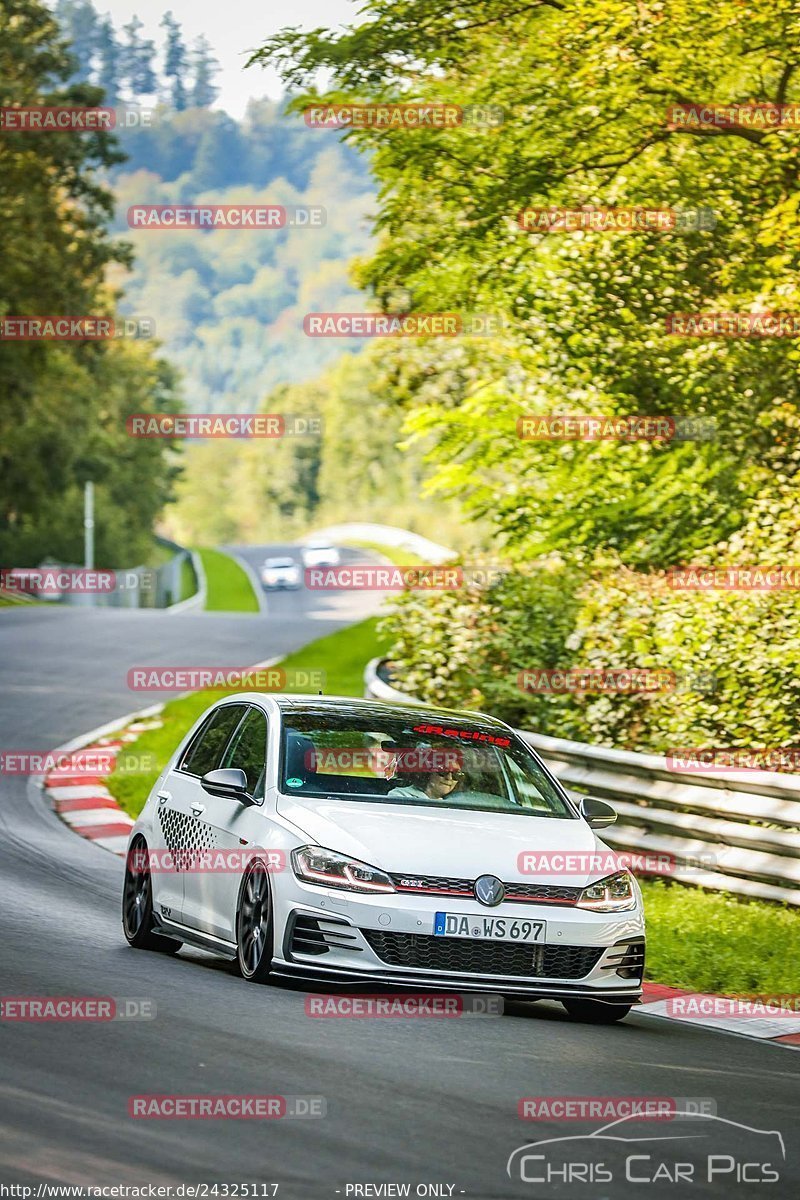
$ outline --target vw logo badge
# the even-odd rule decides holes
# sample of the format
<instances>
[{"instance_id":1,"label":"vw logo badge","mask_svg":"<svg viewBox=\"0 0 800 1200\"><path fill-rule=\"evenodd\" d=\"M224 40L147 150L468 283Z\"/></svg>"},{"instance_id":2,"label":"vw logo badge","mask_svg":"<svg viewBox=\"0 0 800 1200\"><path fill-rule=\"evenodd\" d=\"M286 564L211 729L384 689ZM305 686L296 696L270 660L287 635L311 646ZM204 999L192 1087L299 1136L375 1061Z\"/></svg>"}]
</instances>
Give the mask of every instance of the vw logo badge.
<instances>
[{"instance_id":1,"label":"vw logo badge","mask_svg":"<svg viewBox=\"0 0 800 1200\"><path fill-rule=\"evenodd\" d=\"M496 906L504 899L505 891L503 884L499 879L491 875L483 875L477 879L474 885L474 893L477 900L485 906Z\"/></svg>"}]
</instances>

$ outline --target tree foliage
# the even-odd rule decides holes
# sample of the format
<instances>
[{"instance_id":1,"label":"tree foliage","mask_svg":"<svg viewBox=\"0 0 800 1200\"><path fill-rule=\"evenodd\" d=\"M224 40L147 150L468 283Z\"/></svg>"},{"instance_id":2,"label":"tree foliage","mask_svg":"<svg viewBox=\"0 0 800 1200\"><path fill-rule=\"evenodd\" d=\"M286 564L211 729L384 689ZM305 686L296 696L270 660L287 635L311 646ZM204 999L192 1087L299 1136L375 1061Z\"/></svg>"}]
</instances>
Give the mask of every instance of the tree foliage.
<instances>
[{"instance_id":1,"label":"tree foliage","mask_svg":"<svg viewBox=\"0 0 800 1200\"><path fill-rule=\"evenodd\" d=\"M781 339L696 341L667 335L664 317L676 311L790 309L797 298L797 134L791 129L673 127L667 119L670 104L757 100L781 103L798 99L798 9L785 1L768 9L739 0L641 3L619 0L517 4L512 0L468 0L436 10L423 0L371 0L357 25L338 32L286 30L271 39L254 59L279 65L290 88L304 89L294 106L316 101L445 101L463 106L502 106L503 125L414 130L352 130L347 137L368 150L381 188L377 251L361 266L360 280L383 306L425 310L489 311L505 318L505 334L478 357L465 348L445 352L448 370L425 378L412 428L436 435L439 489L462 498L470 512L493 517L499 535L521 559L554 548L615 548L630 565L665 564L731 533L760 486L763 458L775 434L770 415L777 404L797 404L797 349ZM718 420L713 444L519 444L510 419L527 411L707 416ZM515 222L521 208L540 205L711 208L717 228L676 233L524 233ZM333 74L331 88L320 98L314 86L322 68ZM467 391L452 390L452 367L458 358Z\"/></svg>"},{"instance_id":2,"label":"tree foliage","mask_svg":"<svg viewBox=\"0 0 800 1200\"><path fill-rule=\"evenodd\" d=\"M367 515L370 519L430 534L427 506L419 500L422 466L420 454L400 455L397 450L403 416L386 390L387 366L384 348L375 347L357 354L345 354L313 382L278 385L258 408L262 413L293 414L320 421L320 435L186 444L185 470L166 520L179 541L259 542L295 537L314 525L359 519ZM459 540L457 510L447 503L439 508L435 535L451 544Z\"/></svg>"},{"instance_id":3,"label":"tree foliage","mask_svg":"<svg viewBox=\"0 0 800 1200\"><path fill-rule=\"evenodd\" d=\"M169 116L124 143L135 155L131 165L140 168L114 178L119 214L117 229L129 237L136 250L136 269L126 289L129 311L152 316L172 362L184 373L187 406L198 412L254 412L276 385L313 378L344 351L364 344L354 340L315 338L305 335L302 322L307 312L360 309L362 301L350 278L349 260L369 249L367 213L373 201L370 185L355 158L324 132L294 131L270 101L253 105L241 124L222 114L197 109ZM253 230L176 231L127 230L124 223L129 205L187 203L304 205L323 211L324 222L265 231Z\"/></svg>"},{"instance_id":4,"label":"tree foliage","mask_svg":"<svg viewBox=\"0 0 800 1200\"><path fill-rule=\"evenodd\" d=\"M210 107L218 93L212 82L219 66L204 35L197 39L191 51L187 49L180 22L167 11L159 25L164 32L162 52L157 53L155 41L142 35L144 24L136 15L118 32L110 15L101 16L90 0L57 0L54 11L63 33L70 46L72 61L71 81L91 82L103 88L107 105L116 106L120 99L139 103L160 93L165 101L180 112L190 106Z\"/></svg>"},{"instance_id":5,"label":"tree foliage","mask_svg":"<svg viewBox=\"0 0 800 1200\"><path fill-rule=\"evenodd\" d=\"M683 562L795 565L800 547L797 341L785 338L695 339L671 335L665 318L674 313L800 311L797 130L738 121L703 128L675 120L669 106L762 103L798 108L800 100L800 9L790 0L766 7L744 0L531 0L461 0L439 7L422 0L367 0L356 24L338 31L286 29L268 41L252 61L278 65L299 109L310 103L446 102L466 109L501 106L505 121L437 129L351 129L345 138L368 152L380 187L375 252L359 266L358 279L383 310L490 312L503 320L502 333L492 340L453 339L410 348L396 367L393 389L411 443L429 447L433 497L457 496L469 516L493 523L494 540L518 568L489 590L403 598L388 626L401 678L425 698L488 707L515 721L588 740L661 749L676 744L777 744L799 736L797 594L683 593L665 586L662 569ZM518 671L556 666L651 667L715 677L719 688L648 696L525 696L516 685ZM714 421L712 441L521 442L515 429L518 416L553 413L604 415L650 414ZM517 224L519 210L536 207L634 207L713 212L713 229L683 216L680 230L529 232Z\"/></svg>"},{"instance_id":6,"label":"tree foliage","mask_svg":"<svg viewBox=\"0 0 800 1200\"><path fill-rule=\"evenodd\" d=\"M175 411L174 373L143 344L0 340L0 561L27 564L47 554L64 560L81 556L80 494L86 478L98 482L97 525L98 563L117 566L141 557L148 547L153 522L170 491L174 473L158 443L132 445L125 431L126 415L144 407ZM97 177L120 160L120 153L107 132L39 132L4 130L0 147L0 316L114 315L117 296L106 287L106 270L130 263L130 247L110 239L107 227L112 212L113 198ZM53 16L39 0L9 0L0 11L0 106L95 105L103 101L100 90L84 82L62 86L73 67Z\"/></svg>"}]
</instances>

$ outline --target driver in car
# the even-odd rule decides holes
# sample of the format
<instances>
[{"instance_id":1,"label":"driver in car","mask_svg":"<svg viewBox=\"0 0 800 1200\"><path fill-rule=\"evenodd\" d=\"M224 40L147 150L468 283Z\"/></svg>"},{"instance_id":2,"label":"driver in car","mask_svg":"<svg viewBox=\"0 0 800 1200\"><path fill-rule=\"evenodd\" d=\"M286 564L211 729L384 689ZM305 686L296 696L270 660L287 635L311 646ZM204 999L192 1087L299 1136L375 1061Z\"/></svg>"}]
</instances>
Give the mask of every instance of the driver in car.
<instances>
[{"instance_id":1,"label":"driver in car","mask_svg":"<svg viewBox=\"0 0 800 1200\"><path fill-rule=\"evenodd\" d=\"M398 797L441 800L448 797L456 788L462 777L461 772L455 769L447 769L425 773L418 773L409 777L409 784L393 788L388 793L388 797Z\"/></svg>"},{"instance_id":2,"label":"driver in car","mask_svg":"<svg viewBox=\"0 0 800 1200\"><path fill-rule=\"evenodd\" d=\"M443 800L453 793L463 778L463 771L446 763L447 753L443 754L441 750L435 752L432 747L425 745L416 748L422 760L420 769L406 775L408 782L389 791L388 797ZM426 753L432 754L433 764L426 769L424 763ZM435 762L437 752L442 758L441 766Z\"/></svg>"}]
</instances>

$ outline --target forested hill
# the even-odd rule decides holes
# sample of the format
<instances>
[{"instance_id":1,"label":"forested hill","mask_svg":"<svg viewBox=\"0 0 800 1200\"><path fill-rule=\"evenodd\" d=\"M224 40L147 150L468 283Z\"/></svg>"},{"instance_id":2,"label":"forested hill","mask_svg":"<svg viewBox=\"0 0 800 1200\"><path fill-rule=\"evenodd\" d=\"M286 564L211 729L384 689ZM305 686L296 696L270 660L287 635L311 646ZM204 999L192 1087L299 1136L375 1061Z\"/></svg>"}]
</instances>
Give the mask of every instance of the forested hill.
<instances>
[{"instance_id":1,"label":"forested hill","mask_svg":"<svg viewBox=\"0 0 800 1200\"><path fill-rule=\"evenodd\" d=\"M183 371L186 406L194 411L252 411L276 384L313 378L345 348L341 340L308 338L302 330L305 312L361 308L363 302L348 280L348 262L368 248L368 215L374 193L363 160L328 131L311 131L297 118L282 117L275 103L254 100L241 123L211 109L156 110L153 129L125 132L120 143L131 159L113 174L118 205L115 229L135 245L134 272L124 280L126 313L152 317L168 358ZM232 231L127 229L127 209L133 204L203 203L257 203L324 206L327 221L323 227Z\"/></svg>"},{"instance_id":2,"label":"forested hill","mask_svg":"<svg viewBox=\"0 0 800 1200\"><path fill-rule=\"evenodd\" d=\"M214 108L216 63L204 38L188 46L178 21L167 12L159 29L147 30L136 19L118 29L87 0L60 0L54 10L73 54L74 79L103 86L108 104L136 106L151 111L150 125L116 130L126 161L108 172L118 202L112 231L135 246L132 274L117 272L112 281L124 289L123 313L152 318L165 356L181 370L186 407L195 411L252 411L276 384L310 379L348 347L341 339L309 339L303 332L303 316L307 311L362 308L363 302L348 280L348 262L369 248L368 219L374 192L365 158L341 143L335 131L309 129L300 116L282 116L282 106L267 100L254 100L240 121ZM235 231L129 230L126 211L133 204L259 203L324 206L327 220L322 228Z\"/></svg>"}]
</instances>

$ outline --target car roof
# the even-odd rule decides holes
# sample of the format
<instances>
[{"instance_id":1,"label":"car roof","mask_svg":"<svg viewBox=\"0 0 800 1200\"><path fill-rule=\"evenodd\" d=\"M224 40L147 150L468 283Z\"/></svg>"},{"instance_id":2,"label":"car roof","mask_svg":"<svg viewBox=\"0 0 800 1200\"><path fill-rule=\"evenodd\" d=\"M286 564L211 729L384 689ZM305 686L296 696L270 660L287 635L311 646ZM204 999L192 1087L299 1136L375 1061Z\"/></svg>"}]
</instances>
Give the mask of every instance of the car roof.
<instances>
[{"instance_id":1,"label":"car roof","mask_svg":"<svg viewBox=\"0 0 800 1200\"><path fill-rule=\"evenodd\" d=\"M215 703L220 704L233 702L263 704L268 701L269 707L277 706L283 718L291 715L310 714L324 721L326 714L338 711L350 710L360 715L374 716L377 721L389 718L416 721L438 719L452 722L459 721L474 724L478 722L507 730L512 728L497 718L478 711L449 709L441 706L375 700L344 696L270 692L243 691L230 693Z\"/></svg>"},{"instance_id":2,"label":"car roof","mask_svg":"<svg viewBox=\"0 0 800 1200\"><path fill-rule=\"evenodd\" d=\"M285 714L307 713L324 719L326 713L349 709L360 715L373 716L378 720L389 717L416 721L438 718L451 721L456 720L487 723L506 729L504 723L481 712L451 709L436 705L418 704L340 696L314 696L306 694L273 694L273 698Z\"/></svg>"},{"instance_id":3,"label":"car roof","mask_svg":"<svg viewBox=\"0 0 800 1200\"><path fill-rule=\"evenodd\" d=\"M281 557L268 557L265 561L265 565L278 566L284 566L295 565L294 559L283 556Z\"/></svg>"}]
</instances>

